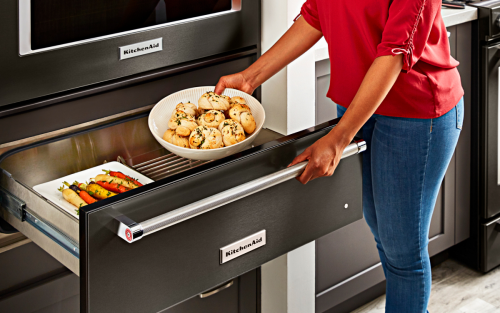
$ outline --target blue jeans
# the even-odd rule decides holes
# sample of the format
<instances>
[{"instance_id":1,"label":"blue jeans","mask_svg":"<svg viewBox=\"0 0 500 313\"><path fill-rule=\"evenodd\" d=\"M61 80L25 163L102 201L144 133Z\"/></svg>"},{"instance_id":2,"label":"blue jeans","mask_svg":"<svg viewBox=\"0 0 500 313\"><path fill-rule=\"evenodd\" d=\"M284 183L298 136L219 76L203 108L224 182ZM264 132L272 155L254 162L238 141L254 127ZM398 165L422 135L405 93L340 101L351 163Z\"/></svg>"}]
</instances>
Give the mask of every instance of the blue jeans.
<instances>
[{"instance_id":1,"label":"blue jeans","mask_svg":"<svg viewBox=\"0 0 500 313\"><path fill-rule=\"evenodd\" d=\"M362 128L362 137L367 143L367 150L363 156L363 206L364 216L374 236L387 282L386 293L386 313L421 313L426 312L431 289L432 276L428 250L428 240L431 218L441 184L457 143L463 121L463 98L455 107L443 116L432 119L403 118L373 115ZM343 115L346 109L338 105L337 110L339 117Z\"/></svg>"}]
</instances>

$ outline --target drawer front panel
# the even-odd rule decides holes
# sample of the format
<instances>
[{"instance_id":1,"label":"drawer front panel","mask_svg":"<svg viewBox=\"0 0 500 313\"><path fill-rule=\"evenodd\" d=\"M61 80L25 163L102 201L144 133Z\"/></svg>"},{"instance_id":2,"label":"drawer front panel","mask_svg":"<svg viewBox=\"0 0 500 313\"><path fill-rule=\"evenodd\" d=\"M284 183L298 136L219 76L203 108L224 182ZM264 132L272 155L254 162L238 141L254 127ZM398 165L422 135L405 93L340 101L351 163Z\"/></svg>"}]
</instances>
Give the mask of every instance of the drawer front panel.
<instances>
[{"instance_id":1,"label":"drawer front panel","mask_svg":"<svg viewBox=\"0 0 500 313\"><path fill-rule=\"evenodd\" d=\"M492 222L485 225L481 225L480 228L481 235L483 238L483 244L482 248L483 252L480 254L482 258L482 271L487 272L500 265L500 218L496 221Z\"/></svg>"},{"instance_id":2,"label":"drawer front panel","mask_svg":"<svg viewBox=\"0 0 500 313\"><path fill-rule=\"evenodd\" d=\"M161 181L152 185L150 191L102 209L84 213L81 217L81 267L82 287L82 312L157 312L249 271L289 251L362 218L361 155L356 155L343 159L332 177L318 179L304 186L295 180L288 181L162 230L129 244L116 235L116 223L113 217L118 212L140 221L174 209L282 169L301 151L325 134L325 130L283 145L278 145L261 153L239 158L232 162L222 162L220 166L212 166L212 170L202 172L171 184ZM266 245L223 264L219 261L219 249L262 230L266 230Z\"/></svg>"}]
</instances>

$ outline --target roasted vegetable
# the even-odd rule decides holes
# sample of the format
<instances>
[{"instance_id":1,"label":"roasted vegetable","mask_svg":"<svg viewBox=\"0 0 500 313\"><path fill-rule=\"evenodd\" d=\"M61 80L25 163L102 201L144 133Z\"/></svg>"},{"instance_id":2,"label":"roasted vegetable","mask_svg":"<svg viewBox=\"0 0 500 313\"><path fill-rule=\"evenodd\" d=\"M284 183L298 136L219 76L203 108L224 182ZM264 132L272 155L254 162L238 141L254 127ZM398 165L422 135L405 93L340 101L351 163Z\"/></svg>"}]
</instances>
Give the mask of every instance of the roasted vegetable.
<instances>
[{"instance_id":1,"label":"roasted vegetable","mask_svg":"<svg viewBox=\"0 0 500 313\"><path fill-rule=\"evenodd\" d=\"M96 183L92 182L87 185L86 190L88 194L98 199L105 199L116 195L116 193L107 190L100 186Z\"/></svg>"},{"instance_id":2,"label":"roasted vegetable","mask_svg":"<svg viewBox=\"0 0 500 313\"><path fill-rule=\"evenodd\" d=\"M79 186L77 187L81 190L87 191L86 190L87 184L83 183L80 183L76 181L72 184Z\"/></svg>"},{"instance_id":3,"label":"roasted vegetable","mask_svg":"<svg viewBox=\"0 0 500 313\"><path fill-rule=\"evenodd\" d=\"M63 184L67 186L68 188L73 190L74 191L78 193L80 192L80 190L77 185L78 184L73 183L71 186L68 182L64 181Z\"/></svg>"},{"instance_id":4,"label":"roasted vegetable","mask_svg":"<svg viewBox=\"0 0 500 313\"><path fill-rule=\"evenodd\" d=\"M101 174L102 175L97 175L94 180L97 182L98 181L112 183L116 183L130 189L134 189L138 187L139 186L130 181L128 181L124 179L107 175Z\"/></svg>"},{"instance_id":5,"label":"roasted vegetable","mask_svg":"<svg viewBox=\"0 0 500 313\"><path fill-rule=\"evenodd\" d=\"M107 190L117 193L122 193L128 191L129 189L124 186L117 183L112 183L100 181L96 181L96 183Z\"/></svg>"},{"instance_id":6,"label":"roasted vegetable","mask_svg":"<svg viewBox=\"0 0 500 313\"><path fill-rule=\"evenodd\" d=\"M74 191L77 192L81 199L82 198L87 204L91 204L97 201L97 200L90 196L84 189L82 190L78 187L79 183L75 181L72 185L68 185L70 184L66 182L63 183L67 186ZM79 216L79 212L77 209L77 213Z\"/></svg>"},{"instance_id":7,"label":"roasted vegetable","mask_svg":"<svg viewBox=\"0 0 500 313\"><path fill-rule=\"evenodd\" d=\"M79 209L80 208L87 205L87 204L74 190L67 188L69 189L64 189L64 185L57 190L61 191L64 199ZM76 210L78 215L80 210Z\"/></svg>"},{"instance_id":8,"label":"roasted vegetable","mask_svg":"<svg viewBox=\"0 0 500 313\"><path fill-rule=\"evenodd\" d=\"M122 173L113 171L103 170L106 174L113 177L117 177L131 182L138 186L143 186L143 185L133 178Z\"/></svg>"},{"instance_id":9,"label":"roasted vegetable","mask_svg":"<svg viewBox=\"0 0 500 313\"><path fill-rule=\"evenodd\" d=\"M95 202L97 202L97 200L92 197L87 191L83 190L81 190L79 194L79 195L87 204L91 204Z\"/></svg>"}]
</instances>

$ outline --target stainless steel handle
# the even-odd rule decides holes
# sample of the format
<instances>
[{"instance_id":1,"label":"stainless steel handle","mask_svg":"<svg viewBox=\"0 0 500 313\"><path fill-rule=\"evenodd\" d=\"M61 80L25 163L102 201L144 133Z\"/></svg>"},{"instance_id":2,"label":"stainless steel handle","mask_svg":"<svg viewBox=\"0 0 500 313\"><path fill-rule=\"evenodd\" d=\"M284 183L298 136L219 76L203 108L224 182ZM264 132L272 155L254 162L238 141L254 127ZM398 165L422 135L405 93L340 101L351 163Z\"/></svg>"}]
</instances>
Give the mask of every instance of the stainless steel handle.
<instances>
[{"instance_id":1,"label":"stainless steel handle","mask_svg":"<svg viewBox=\"0 0 500 313\"><path fill-rule=\"evenodd\" d=\"M495 226L494 230L500 232L500 218L496 218L498 219L493 220L486 224L484 225L487 227L492 226L490 225L495 225Z\"/></svg>"},{"instance_id":2,"label":"stainless steel handle","mask_svg":"<svg viewBox=\"0 0 500 313\"><path fill-rule=\"evenodd\" d=\"M224 285L218 287L205 293L200 294L199 297L202 298L206 298L220 292L221 291L230 287L234 284L234 280L233 280L229 282L224 284Z\"/></svg>"},{"instance_id":3,"label":"stainless steel handle","mask_svg":"<svg viewBox=\"0 0 500 313\"><path fill-rule=\"evenodd\" d=\"M177 209L139 223L133 221L124 216L117 217L120 223L118 231L118 235L130 243L140 239L143 237L212 210L243 198L286 181L296 177L302 173L308 162L303 162L293 166L230 189L220 193L195 202ZM342 155L341 159L357 154L366 150L366 141L359 140L352 143L346 147Z\"/></svg>"}]
</instances>

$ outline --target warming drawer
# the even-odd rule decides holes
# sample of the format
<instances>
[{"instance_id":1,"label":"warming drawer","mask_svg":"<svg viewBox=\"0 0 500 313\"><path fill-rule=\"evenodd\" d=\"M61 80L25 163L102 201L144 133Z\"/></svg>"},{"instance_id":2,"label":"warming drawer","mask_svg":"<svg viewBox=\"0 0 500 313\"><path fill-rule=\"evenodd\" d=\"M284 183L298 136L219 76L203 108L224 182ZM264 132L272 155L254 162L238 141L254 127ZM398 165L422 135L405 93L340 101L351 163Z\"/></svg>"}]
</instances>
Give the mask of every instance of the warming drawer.
<instances>
[{"instance_id":1,"label":"warming drawer","mask_svg":"<svg viewBox=\"0 0 500 313\"><path fill-rule=\"evenodd\" d=\"M80 276L81 312L158 312L250 271L279 256L362 218L362 164L360 154L366 148L362 140L351 143L344 152L343 158L333 176L315 180L304 186L294 179L304 167L303 163L287 169L292 159L336 125L337 120L286 137L264 130L255 141L255 146L235 155L216 161L191 161L174 156L157 144L147 128L147 116L142 115L110 125L9 151L0 157L1 177L0 182L1 216L63 264ZM117 159L156 181L155 182L82 208L78 220L35 192L32 186ZM250 246L249 253L241 253ZM233 253L240 256L231 259Z\"/></svg>"}]
</instances>

